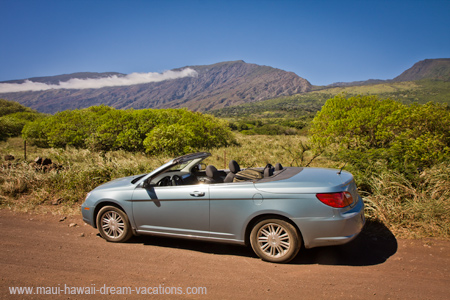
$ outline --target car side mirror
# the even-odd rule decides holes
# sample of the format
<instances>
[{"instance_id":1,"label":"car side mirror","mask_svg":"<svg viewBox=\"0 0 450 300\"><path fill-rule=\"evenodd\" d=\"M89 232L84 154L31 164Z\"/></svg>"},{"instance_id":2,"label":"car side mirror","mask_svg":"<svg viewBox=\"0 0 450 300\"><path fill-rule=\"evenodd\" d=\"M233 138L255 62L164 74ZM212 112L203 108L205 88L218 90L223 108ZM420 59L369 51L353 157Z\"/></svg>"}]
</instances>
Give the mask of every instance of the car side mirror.
<instances>
[{"instance_id":1,"label":"car side mirror","mask_svg":"<svg viewBox=\"0 0 450 300\"><path fill-rule=\"evenodd\" d=\"M196 166L198 167L198 171L202 171L206 170L206 164L202 163L200 163Z\"/></svg>"}]
</instances>

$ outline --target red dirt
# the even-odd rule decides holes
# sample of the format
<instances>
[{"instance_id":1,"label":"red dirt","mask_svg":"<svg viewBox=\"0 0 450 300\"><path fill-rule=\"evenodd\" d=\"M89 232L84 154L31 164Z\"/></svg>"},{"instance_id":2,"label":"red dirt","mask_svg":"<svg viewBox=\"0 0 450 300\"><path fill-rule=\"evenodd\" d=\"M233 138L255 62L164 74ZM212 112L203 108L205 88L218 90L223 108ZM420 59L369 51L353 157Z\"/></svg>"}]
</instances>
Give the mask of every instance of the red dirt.
<instances>
[{"instance_id":1,"label":"red dirt","mask_svg":"<svg viewBox=\"0 0 450 300\"><path fill-rule=\"evenodd\" d=\"M378 236L364 232L354 241L346 245L302 250L295 260L286 265L266 263L256 258L250 249L241 246L146 236L136 237L127 243L121 244L108 243L97 235L97 231L84 223L79 216L73 217L60 221L61 217L48 215L36 215L0 210L1 243L0 248L1 299L69 299L94 298L74 293L74 287L96 289L95 298L132 299L149 297L137 294L136 290L145 287L147 291L162 293L158 298L215 299L266 299L270 298L303 299L450 299L450 241L430 239L422 240L397 240L391 235ZM44 291L50 292L52 287L61 287L58 295L12 295L9 287L35 287L45 287ZM131 288L132 295L101 295L105 288L115 287L117 294L121 287ZM189 287L207 289L197 289L198 295L187 294ZM167 295L172 288L183 295ZM73 228L70 223L77 223Z\"/></svg>"}]
</instances>

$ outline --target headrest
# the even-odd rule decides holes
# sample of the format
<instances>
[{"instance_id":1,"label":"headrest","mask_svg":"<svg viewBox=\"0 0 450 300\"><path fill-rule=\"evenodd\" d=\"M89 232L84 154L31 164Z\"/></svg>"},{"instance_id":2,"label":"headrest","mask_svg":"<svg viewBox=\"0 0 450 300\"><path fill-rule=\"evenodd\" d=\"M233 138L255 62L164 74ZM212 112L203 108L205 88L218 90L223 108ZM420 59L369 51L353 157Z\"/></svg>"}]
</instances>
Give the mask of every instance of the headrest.
<instances>
[{"instance_id":1,"label":"headrest","mask_svg":"<svg viewBox=\"0 0 450 300\"><path fill-rule=\"evenodd\" d=\"M230 172L235 174L236 173L240 171L240 167L238 163L234 160L231 160L229 163L229 168Z\"/></svg>"},{"instance_id":2,"label":"headrest","mask_svg":"<svg viewBox=\"0 0 450 300\"><path fill-rule=\"evenodd\" d=\"M264 171L264 176L265 178L269 177L273 175L273 168L269 167L270 168L265 168Z\"/></svg>"},{"instance_id":3,"label":"headrest","mask_svg":"<svg viewBox=\"0 0 450 300\"><path fill-rule=\"evenodd\" d=\"M283 169L283 166L279 163L278 162L275 166L275 171L279 171Z\"/></svg>"},{"instance_id":4,"label":"headrest","mask_svg":"<svg viewBox=\"0 0 450 300\"><path fill-rule=\"evenodd\" d=\"M217 172L216 166L215 168L213 165L208 165L206 169L206 175L211 178L213 178L215 173Z\"/></svg>"}]
</instances>

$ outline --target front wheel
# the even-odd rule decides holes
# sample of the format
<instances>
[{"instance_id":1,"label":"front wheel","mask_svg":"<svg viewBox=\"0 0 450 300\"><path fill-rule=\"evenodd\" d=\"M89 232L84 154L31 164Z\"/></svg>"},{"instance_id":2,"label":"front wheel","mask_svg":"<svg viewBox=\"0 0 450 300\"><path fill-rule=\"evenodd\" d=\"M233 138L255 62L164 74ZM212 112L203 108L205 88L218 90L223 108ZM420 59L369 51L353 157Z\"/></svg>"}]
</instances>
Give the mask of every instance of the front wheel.
<instances>
[{"instance_id":1,"label":"front wheel","mask_svg":"<svg viewBox=\"0 0 450 300\"><path fill-rule=\"evenodd\" d=\"M250 235L250 240L253 251L263 260L278 263L286 263L292 260L299 252L301 245L301 238L293 225L283 220L277 219L266 219L257 223L253 228Z\"/></svg>"},{"instance_id":2,"label":"front wheel","mask_svg":"<svg viewBox=\"0 0 450 300\"><path fill-rule=\"evenodd\" d=\"M106 240L110 242L124 242L128 240L133 235L129 221L127 215L123 211L116 207L112 206L104 206L99 212L97 216L97 225L100 235Z\"/></svg>"}]
</instances>

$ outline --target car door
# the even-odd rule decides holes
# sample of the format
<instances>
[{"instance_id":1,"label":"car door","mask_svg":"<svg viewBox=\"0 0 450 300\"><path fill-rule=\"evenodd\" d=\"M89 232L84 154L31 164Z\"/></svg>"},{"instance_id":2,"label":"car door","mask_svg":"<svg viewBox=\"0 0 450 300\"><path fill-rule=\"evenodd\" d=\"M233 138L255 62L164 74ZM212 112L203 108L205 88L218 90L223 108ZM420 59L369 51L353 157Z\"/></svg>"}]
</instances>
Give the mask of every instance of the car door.
<instances>
[{"instance_id":1,"label":"car door","mask_svg":"<svg viewBox=\"0 0 450 300\"><path fill-rule=\"evenodd\" d=\"M144 232L168 235L184 235L204 237L209 235L209 194L208 185L203 185L165 186L138 187L134 190L132 199L133 203L133 218L138 232Z\"/></svg>"},{"instance_id":2,"label":"car door","mask_svg":"<svg viewBox=\"0 0 450 300\"><path fill-rule=\"evenodd\" d=\"M253 182L238 182L234 183L210 184L210 224L211 238L233 241L238 241L242 242L244 238L246 223L254 213L261 209L260 205L263 201L263 197L255 188Z\"/></svg>"}]
</instances>

